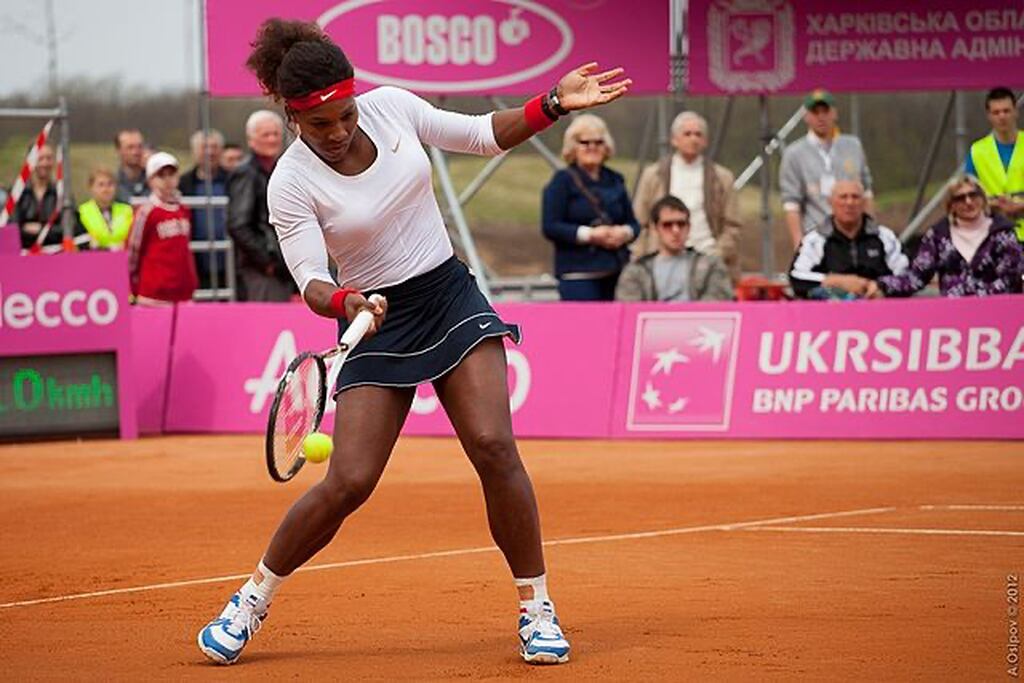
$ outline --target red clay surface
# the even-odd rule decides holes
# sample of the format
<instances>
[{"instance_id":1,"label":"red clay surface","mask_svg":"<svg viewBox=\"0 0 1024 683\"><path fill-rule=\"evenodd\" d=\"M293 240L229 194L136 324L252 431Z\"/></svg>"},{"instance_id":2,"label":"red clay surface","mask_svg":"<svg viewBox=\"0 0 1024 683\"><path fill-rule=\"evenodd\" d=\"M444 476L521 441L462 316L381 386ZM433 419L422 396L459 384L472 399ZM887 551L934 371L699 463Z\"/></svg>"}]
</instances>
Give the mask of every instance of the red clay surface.
<instances>
[{"instance_id":1,"label":"red clay surface","mask_svg":"<svg viewBox=\"0 0 1024 683\"><path fill-rule=\"evenodd\" d=\"M1024 575L1024 447L1021 443L878 442L631 442L525 441L520 444L538 492L546 540L587 539L547 547L549 582L574 649L569 665L542 669L527 667L516 656L515 592L501 557L494 550L385 561L393 557L490 547L478 484L454 440L403 438L376 494L311 565L379 558L369 563L295 574L283 588L264 627L236 666L222 669L206 663L194 644L195 634L241 582L237 579L30 605L10 603L90 592L250 573L285 508L321 472L311 465L290 485L272 484L263 468L260 437L200 437L21 445L0 448L0 548L0 655L5 679L493 679L572 680L795 679L897 679L998 680L1007 678L1007 574ZM839 517L827 513L884 509ZM820 518L768 521L821 514Z\"/></svg>"}]
</instances>

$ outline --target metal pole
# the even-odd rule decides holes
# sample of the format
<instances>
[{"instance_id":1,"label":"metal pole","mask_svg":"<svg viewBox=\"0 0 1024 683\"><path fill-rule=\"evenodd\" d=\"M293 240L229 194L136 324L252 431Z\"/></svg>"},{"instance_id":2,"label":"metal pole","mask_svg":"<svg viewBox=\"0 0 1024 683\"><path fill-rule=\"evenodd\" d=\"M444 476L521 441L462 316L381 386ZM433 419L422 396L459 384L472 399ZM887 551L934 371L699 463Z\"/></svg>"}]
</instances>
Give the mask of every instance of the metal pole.
<instances>
[{"instance_id":1,"label":"metal pole","mask_svg":"<svg viewBox=\"0 0 1024 683\"><path fill-rule=\"evenodd\" d=\"M460 205L465 206L486 182L498 169L508 157L507 151L489 159L485 166L469 184L464 189L459 195L458 200Z\"/></svg>"},{"instance_id":2,"label":"metal pole","mask_svg":"<svg viewBox=\"0 0 1024 683\"><path fill-rule=\"evenodd\" d=\"M656 117L656 112L652 111L650 115L646 117L644 128L639 142L636 155L637 163L637 169L632 188L631 196L635 196L638 188L642 172L647 162L647 153L650 141L654 136L654 125Z\"/></svg>"},{"instance_id":3,"label":"metal pole","mask_svg":"<svg viewBox=\"0 0 1024 683\"><path fill-rule=\"evenodd\" d=\"M62 236L65 244L72 238L75 224L75 209L71 190L72 186L71 182L72 178L70 150L70 129L69 114L66 99L63 95L59 99L59 108L61 124L61 146L63 162L63 198L62 221Z\"/></svg>"},{"instance_id":4,"label":"metal pole","mask_svg":"<svg viewBox=\"0 0 1024 683\"><path fill-rule=\"evenodd\" d=\"M955 119L956 153L957 165L962 166L965 162L967 146L966 111L965 110L965 98L963 93L959 91L955 91Z\"/></svg>"},{"instance_id":5,"label":"metal pole","mask_svg":"<svg viewBox=\"0 0 1024 683\"><path fill-rule=\"evenodd\" d=\"M56 31L56 25L54 5L53 0L46 0L44 8L46 24L46 38L48 53L48 71L50 95L56 95L59 91L58 60L57 50L58 46Z\"/></svg>"},{"instance_id":6,"label":"metal pole","mask_svg":"<svg viewBox=\"0 0 1024 683\"><path fill-rule=\"evenodd\" d=\"M851 131L853 135L859 138L861 134L861 126L860 105L858 95L855 93L850 95L850 106L851 110L850 114L851 118Z\"/></svg>"},{"instance_id":7,"label":"metal pole","mask_svg":"<svg viewBox=\"0 0 1024 683\"><path fill-rule=\"evenodd\" d=\"M734 190L738 191L742 189L769 157L777 151L798 123L802 119L805 109L801 106L767 143L762 150L765 154L761 154L753 159L740 175L736 179L733 186Z\"/></svg>"},{"instance_id":8,"label":"metal pole","mask_svg":"<svg viewBox=\"0 0 1024 683\"><path fill-rule=\"evenodd\" d=\"M207 255L210 272L210 287L213 291L212 298L216 301L219 297L219 277L217 259L218 250L214 246L216 241L214 211L211 201L213 195L212 178L213 169L206 153L206 146L209 140L211 115L207 73L206 50L205 0L198 0L197 5L198 10L200 46L198 52L199 78L199 115L202 132L202 166L205 177L203 185L206 203L203 209L206 221L208 250ZM233 248L227 252L226 260L233 257ZM229 298L234 299L233 282Z\"/></svg>"},{"instance_id":9,"label":"metal pole","mask_svg":"<svg viewBox=\"0 0 1024 683\"><path fill-rule=\"evenodd\" d=\"M41 108L26 108L22 109L16 108L0 108L0 119L20 119L24 118L41 119L47 119L47 120L61 116L63 111L60 107L51 109Z\"/></svg>"},{"instance_id":10,"label":"metal pole","mask_svg":"<svg viewBox=\"0 0 1024 683\"><path fill-rule=\"evenodd\" d=\"M777 139L771 132L767 99L766 95L759 95L760 119L763 146L761 154L761 211L762 233L762 269L765 276L771 278L774 274L774 252L772 222L770 207L770 199L771 177L769 159L769 145Z\"/></svg>"},{"instance_id":11,"label":"metal pole","mask_svg":"<svg viewBox=\"0 0 1024 683\"><path fill-rule=\"evenodd\" d=\"M725 106L715 129L710 153L710 157L713 161L717 159L725 137L725 132L728 128L731 118L733 110L735 98L731 95L727 97Z\"/></svg>"},{"instance_id":12,"label":"metal pole","mask_svg":"<svg viewBox=\"0 0 1024 683\"><path fill-rule=\"evenodd\" d=\"M479 288L487 299L491 300L491 294L484 266L476 250L474 242L453 185L444 153L438 147L430 146L429 149L448 208L456 227L470 266L474 272Z\"/></svg>"},{"instance_id":13,"label":"metal pole","mask_svg":"<svg viewBox=\"0 0 1024 683\"><path fill-rule=\"evenodd\" d=\"M681 99L687 83L688 73L688 45L686 34L688 19L686 0L673 0L669 3L670 19L669 25L670 29L669 44L670 58L670 90L673 96Z\"/></svg>"},{"instance_id":14,"label":"metal pole","mask_svg":"<svg viewBox=\"0 0 1024 683\"><path fill-rule=\"evenodd\" d=\"M209 249L207 254L210 272L210 287L213 291L214 300L218 298L218 286L219 278L217 258L217 252L214 247L216 236L214 216L214 208L210 202L213 196L212 178L213 168L205 149L210 137L210 116L209 93L204 90L200 96L200 107L203 136L202 168L205 176L203 185L206 202L204 209L207 231L207 241Z\"/></svg>"},{"instance_id":15,"label":"metal pole","mask_svg":"<svg viewBox=\"0 0 1024 683\"><path fill-rule=\"evenodd\" d=\"M916 234L925 221L944 199L946 192L946 187L960 172L958 168L947 180L933 195L929 201L913 219L908 224L900 234L899 237L900 241L905 244Z\"/></svg>"},{"instance_id":16,"label":"metal pole","mask_svg":"<svg viewBox=\"0 0 1024 683\"><path fill-rule=\"evenodd\" d=\"M656 111L657 123L658 154L658 158L670 152L670 140L668 128L668 107L669 103L667 97L659 97L657 101L657 107Z\"/></svg>"},{"instance_id":17,"label":"metal pole","mask_svg":"<svg viewBox=\"0 0 1024 683\"><path fill-rule=\"evenodd\" d=\"M956 98L955 92L951 92L937 126L934 131L926 159L922 167L918 182L914 203L908 218L908 222L917 214L921 207L928 182L931 176L936 157L947 127L950 115Z\"/></svg>"}]
</instances>

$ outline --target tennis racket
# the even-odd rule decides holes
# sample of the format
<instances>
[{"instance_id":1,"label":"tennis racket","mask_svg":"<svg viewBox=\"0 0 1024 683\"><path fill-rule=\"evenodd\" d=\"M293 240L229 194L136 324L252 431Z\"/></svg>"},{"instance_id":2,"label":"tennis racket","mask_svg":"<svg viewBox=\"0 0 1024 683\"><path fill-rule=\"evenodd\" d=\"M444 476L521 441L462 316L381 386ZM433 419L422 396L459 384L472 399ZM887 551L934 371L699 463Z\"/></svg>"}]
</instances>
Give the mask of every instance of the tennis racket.
<instances>
[{"instance_id":1,"label":"tennis racket","mask_svg":"<svg viewBox=\"0 0 1024 683\"><path fill-rule=\"evenodd\" d=\"M308 435L318 430L324 414L327 396L327 360L336 358L336 363L342 363L366 333L373 320L373 313L368 310L361 310L349 325L336 347L320 353L304 352L294 358L279 381L269 415L265 444L267 469L272 479L279 482L287 482L299 472L305 463L302 445ZM384 300L380 295L372 295L368 300L372 306Z\"/></svg>"}]
</instances>

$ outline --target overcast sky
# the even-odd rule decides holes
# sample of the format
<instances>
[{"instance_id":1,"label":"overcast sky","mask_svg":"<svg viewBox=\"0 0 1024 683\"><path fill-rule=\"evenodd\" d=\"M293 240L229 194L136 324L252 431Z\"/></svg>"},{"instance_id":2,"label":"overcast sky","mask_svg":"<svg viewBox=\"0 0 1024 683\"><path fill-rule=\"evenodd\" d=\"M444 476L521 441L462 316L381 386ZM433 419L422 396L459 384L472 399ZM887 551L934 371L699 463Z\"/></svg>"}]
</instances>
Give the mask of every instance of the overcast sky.
<instances>
[{"instance_id":1,"label":"overcast sky","mask_svg":"<svg viewBox=\"0 0 1024 683\"><path fill-rule=\"evenodd\" d=\"M119 78L127 85L144 85L153 90L196 85L198 69L195 46L198 40L195 20L199 0L0 0L0 43L4 52L3 67L0 71L0 95L29 91L40 83L44 88L48 82L48 54L46 36L46 2L53 2L57 40L58 75L61 80L87 75L91 78Z\"/></svg>"}]
</instances>

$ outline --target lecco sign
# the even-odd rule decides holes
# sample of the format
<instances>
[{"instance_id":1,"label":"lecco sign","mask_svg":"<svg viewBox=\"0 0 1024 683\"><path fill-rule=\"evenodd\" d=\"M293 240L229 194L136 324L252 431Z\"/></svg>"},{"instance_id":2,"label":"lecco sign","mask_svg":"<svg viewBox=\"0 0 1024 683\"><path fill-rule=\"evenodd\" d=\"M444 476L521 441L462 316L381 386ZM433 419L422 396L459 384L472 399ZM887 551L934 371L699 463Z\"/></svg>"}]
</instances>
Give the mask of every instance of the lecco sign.
<instances>
[{"instance_id":1,"label":"lecco sign","mask_svg":"<svg viewBox=\"0 0 1024 683\"><path fill-rule=\"evenodd\" d=\"M456 0L443 4L444 10L425 13L423 3L410 0L349 0L333 7L316 20L329 34L334 23L342 45L344 35L364 30L375 36L376 53L351 55L358 78L377 84L390 84L415 90L455 92L499 88L530 80L558 66L572 50L574 39L570 24L551 9L531 0Z\"/></svg>"},{"instance_id":2,"label":"lecco sign","mask_svg":"<svg viewBox=\"0 0 1024 683\"><path fill-rule=\"evenodd\" d=\"M106 326L116 321L120 303L114 293L108 289L99 289L89 292L79 289L71 290L63 293L55 291L43 291L34 298L24 292L14 292L6 296L0 284L0 329L7 328L18 330L26 329L36 324L48 328L54 328L63 324L73 327L81 327L89 323L98 326Z\"/></svg>"}]
</instances>

